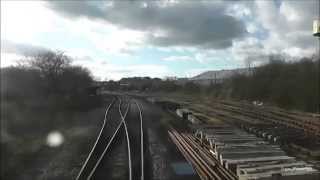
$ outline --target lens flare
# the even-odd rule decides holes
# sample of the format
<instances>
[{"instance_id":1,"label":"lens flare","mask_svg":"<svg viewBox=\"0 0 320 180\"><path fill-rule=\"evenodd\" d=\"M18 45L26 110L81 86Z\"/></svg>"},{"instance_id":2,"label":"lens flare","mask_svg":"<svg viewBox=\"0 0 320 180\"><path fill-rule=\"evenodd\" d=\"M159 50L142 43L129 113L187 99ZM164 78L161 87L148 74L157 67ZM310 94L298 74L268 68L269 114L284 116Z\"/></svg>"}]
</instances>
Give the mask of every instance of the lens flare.
<instances>
[{"instance_id":1,"label":"lens flare","mask_svg":"<svg viewBox=\"0 0 320 180\"><path fill-rule=\"evenodd\" d=\"M46 140L46 144L50 147L57 147L63 144L64 140L64 138L62 134L63 133L61 133L58 131L53 131L49 133Z\"/></svg>"}]
</instances>

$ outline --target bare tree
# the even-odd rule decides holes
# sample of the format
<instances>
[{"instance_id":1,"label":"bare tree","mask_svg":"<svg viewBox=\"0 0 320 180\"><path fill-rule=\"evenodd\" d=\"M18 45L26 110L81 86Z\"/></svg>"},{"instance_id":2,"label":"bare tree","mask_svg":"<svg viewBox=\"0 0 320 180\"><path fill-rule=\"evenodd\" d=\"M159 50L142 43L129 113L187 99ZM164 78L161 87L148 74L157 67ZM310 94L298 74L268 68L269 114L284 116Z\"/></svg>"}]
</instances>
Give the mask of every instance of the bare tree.
<instances>
[{"instance_id":1,"label":"bare tree","mask_svg":"<svg viewBox=\"0 0 320 180\"><path fill-rule=\"evenodd\" d=\"M48 94L59 94L61 88L59 88L59 81L61 78L62 74L66 68L70 67L71 60L72 59L63 53L65 52L59 51L43 51L34 56L30 56L26 58L26 64L32 69L38 70L45 83L44 84L46 90Z\"/></svg>"},{"instance_id":2,"label":"bare tree","mask_svg":"<svg viewBox=\"0 0 320 180\"><path fill-rule=\"evenodd\" d=\"M31 67L40 70L41 73L45 76L57 76L62 73L64 68L69 67L71 62L71 58L64 54L64 52L60 51L53 52L51 51L46 51L38 54L29 58L28 63Z\"/></svg>"}]
</instances>

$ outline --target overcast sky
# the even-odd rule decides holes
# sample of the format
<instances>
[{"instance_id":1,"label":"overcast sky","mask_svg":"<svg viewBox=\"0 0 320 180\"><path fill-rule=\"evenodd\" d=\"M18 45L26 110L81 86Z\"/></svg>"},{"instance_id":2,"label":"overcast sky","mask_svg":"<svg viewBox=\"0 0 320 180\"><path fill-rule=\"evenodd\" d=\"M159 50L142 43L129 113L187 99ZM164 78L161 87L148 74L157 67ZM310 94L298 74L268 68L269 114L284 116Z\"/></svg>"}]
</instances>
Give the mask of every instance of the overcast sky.
<instances>
[{"instance_id":1,"label":"overcast sky","mask_svg":"<svg viewBox=\"0 0 320 180\"><path fill-rule=\"evenodd\" d=\"M313 0L298 1L294 0L252 0L248 1L230 0L218 0L198 2L192 0L178 1L122 1L118 2L94 1L16 1L1 1L1 67L13 65L22 57L34 54L44 50L61 50L74 59L73 63L85 66L91 70L93 75L101 79L112 79L117 80L122 77L141 76L161 77L170 76L189 77L207 70L227 69L245 67L248 61L257 64L264 62L269 54L281 54L295 58L314 54L318 45L317 39L312 36L312 20L319 18L319 0Z\"/></svg>"}]
</instances>

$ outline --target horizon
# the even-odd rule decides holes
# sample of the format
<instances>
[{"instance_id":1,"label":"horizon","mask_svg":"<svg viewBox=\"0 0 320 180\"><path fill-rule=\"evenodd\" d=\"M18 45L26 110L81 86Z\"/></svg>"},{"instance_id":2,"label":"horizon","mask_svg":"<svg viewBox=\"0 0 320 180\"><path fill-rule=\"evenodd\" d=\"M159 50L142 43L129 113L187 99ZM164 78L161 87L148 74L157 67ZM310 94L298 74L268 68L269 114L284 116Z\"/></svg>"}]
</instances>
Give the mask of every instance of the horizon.
<instances>
[{"instance_id":1,"label":"horizon","mask_svg":"<svg viewBox=\"0 0 320 180\"><path fill-rule=\"evenodd\" d=\"M169 77L189 78L206 71L228 69L245 68L248 63L256 66L267 62L268 56L274 54L279 54L295 59L316 54L318 40L312 36L312 21L319 18L319 1L311 0L306 2L282 0L264 1L216 1L212 2L206 1L197 2L181 1L154 1L150 2L140 1L130 2L100 1L66 2L52 1L1 1L1 68L15 65L18 59L46 50L59 50L63 51L74 60L73 64L80 65L88 68L96 79L103 80L119 80L123 78L137 76L145 76L162 78Z\"/></svg>"}]
</instances>

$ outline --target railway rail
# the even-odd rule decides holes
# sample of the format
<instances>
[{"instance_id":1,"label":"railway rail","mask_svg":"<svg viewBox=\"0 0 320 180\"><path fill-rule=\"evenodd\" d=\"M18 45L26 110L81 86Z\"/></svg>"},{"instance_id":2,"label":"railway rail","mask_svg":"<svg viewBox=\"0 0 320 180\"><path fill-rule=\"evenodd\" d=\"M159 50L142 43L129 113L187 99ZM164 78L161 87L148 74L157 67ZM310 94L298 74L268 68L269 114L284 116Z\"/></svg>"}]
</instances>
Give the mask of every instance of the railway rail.
<instances>
[{"instance_id":1,"label":"railway rail","mask_svg":"<svg viewBox=\"0 0 320 180\"><path fill-rule=\"evenodd\" d=\"M197 141L192 135L184 133L179 133L174 129L173 128L168 131L169 135L172 140L176 145L180 151L187 160L194 168L197 172L199 176L202 180L216 179L217 180L236 180L237 178L236 176L227 170L223 167L221 165L217 160L212 157L209 150L205 148L200 146L197 142Z\"/></svg>"},{"instance_id":2,"label":"railway rail","mask_svg":"<svg viewBox=\"0 0 320 180\"><path fill-rule=\"evenodd\" d=\"M121 179L139 179L144 180L144 153L143 130L143 125L142 108L137 102L127 97L117 97L107 106L101 128L93 146L75 180L106 179L113 179L113 174L119 175L118 171L122 171ZM125 157L120 159L123 162L119 163L119 160L114 157L122 153ZM136 146L138 142L139 146Z\"/></svg>"},{"instance_id":3,"label":"railway rail","mask_svg":"<svg viewBox=\"0 0 320 180\"><path fill-rule=\"evenodd\" d=\"M294 129L303 131L305 136L310 137L320 137L320 133L319 129L320 127L319 114L300 113L288 111L278 108L274 108L267 106L255 106L251 104L245 103L241 103L229 101L216 101L209 104L197 105L196 104L197 108L190 108L193 110L197 110L202 109L212 114L227 122L232 123L236 122L236 123L240 122L252 124L266 124L283 126ZM207 107L212 107L209 111Z\"/></svg>"}]
</instances>

